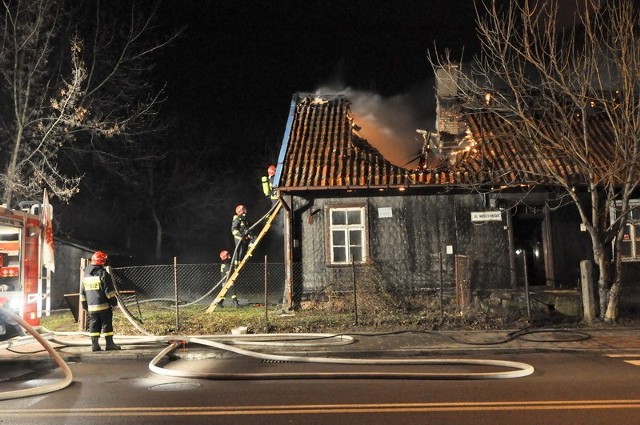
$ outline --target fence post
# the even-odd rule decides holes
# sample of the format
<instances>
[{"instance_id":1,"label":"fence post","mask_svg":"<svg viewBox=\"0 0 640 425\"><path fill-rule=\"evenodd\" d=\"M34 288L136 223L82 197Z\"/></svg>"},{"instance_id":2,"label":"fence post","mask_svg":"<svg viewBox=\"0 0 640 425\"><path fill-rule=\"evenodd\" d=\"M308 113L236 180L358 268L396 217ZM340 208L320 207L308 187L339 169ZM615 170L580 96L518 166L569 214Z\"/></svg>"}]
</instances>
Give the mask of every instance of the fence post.
<instances>
[{"instance_id":1,"label":"fence post","mask_svg":"<svg viewBox=\"0 0 640 425\"><path fill-rule=\"evenodd\" d=\"M443 257L442 252L438 252L439 260L439 280L440 278L439 286L440 308L440 318L442 322L444 320L443 293Z\"/></svg>"},{"instance_id":2,"label":"fence post","mask_svg":"<svg viewBox=\"0 0 640 425\"><path fill-rule=\"evenodd\" d=\"M80 269L78 297L79 301L77 315L78 313L78 331L83 332L87 331L87 312L83 308L80 298L82 291L84 272L87 266L88 260L85 258L80 258Z\"/></svg>"},{"instance_id":3,"label":"fence post","mask_svg":"<svg viewBox=\"0 0 640 425\"><path fill-rule=\"evenodd\" d=\"M179 315L178 298L179 300L178 293L177 268L177 257L174 257L174 289L175 305L176 327L176 331L180 330L179 329Z\"/></svg>"},{"instance_id":4,"label":"fence post","mask_svg":"<svg viewBox=\"0 0 640 425\"><path fill-rule=\"evenodd\" d=\"M355 263L352 255L350 255L351 259L352 271L353 291L354 301L354 320L355 318L354 324L358 326L358 316L357 295L356 283L355 274Z\"/></svg>"},{"instance_id":5,"label":"fence post","mask_svg":"<svg viewBox=\"0 0 640 425\"><path fill-rule=\"evenodd\" d=\"M588 260L584 260L580 262L581 279L580 277L583 307L583 317L585 322L590 324L594 321L596 316L593 277L593 271L592 262Z\"/></svg>"},{"instance_id":6,"label":"fence post","mask_svg":"<svg viewBox=\"0 0 640 425\"><path fill-rule=\"evenodd\" d=\"M264 291L265 325L265 333L269 333L268 309L268 272L267 267L268 269L267 255L265 255L264 258Z\"/></svg>"},{"instance_id":7,"label":"fence post","mask_svg":"<svg viewBox=\"0 0 640 425\"><path fill-rule=\"evenodd\" d=\"M528 266L526 251L522 249L524 264L524 273L525 295L525 299L527 311L527 317L529 323L531 320L531 312L529 294Z\"/></svg>"}]
</instances>

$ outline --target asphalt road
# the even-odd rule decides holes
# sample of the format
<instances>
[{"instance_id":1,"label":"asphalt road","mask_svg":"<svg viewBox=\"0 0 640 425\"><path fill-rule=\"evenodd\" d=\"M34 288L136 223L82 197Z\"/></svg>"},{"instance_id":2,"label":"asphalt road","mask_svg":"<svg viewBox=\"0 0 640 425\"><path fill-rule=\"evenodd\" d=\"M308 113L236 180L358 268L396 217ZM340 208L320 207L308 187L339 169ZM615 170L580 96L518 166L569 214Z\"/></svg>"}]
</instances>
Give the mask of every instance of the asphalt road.
<instances>
[{"instance_id":1,"label":"asphalt road","mask_svg":"<svg viewBox=\"0 0 640 425\"><path fill-rule=\"evenodd\" d=\"M147 362L130 360L117 362L90 362L69 364L75 377L71 386L56 392L0 402L0 424L266 424L545 424L640 424L640 353L589 353L474 354L474 358L481 358L525 362L535 367L535 372L528 377L495 380L347 379L334 378L326 379L216 380L167 376L150 372ZM405 372L430 371L483 372L487 369L479 366L362 366L273 363L250 359L206 359L172 361L162 366L181 373L232 373L325 372L348 373L355 371ZM41 385L63 377L54 364L2 362L0 374L0 391Z\"/></svg>"}]
</instances>

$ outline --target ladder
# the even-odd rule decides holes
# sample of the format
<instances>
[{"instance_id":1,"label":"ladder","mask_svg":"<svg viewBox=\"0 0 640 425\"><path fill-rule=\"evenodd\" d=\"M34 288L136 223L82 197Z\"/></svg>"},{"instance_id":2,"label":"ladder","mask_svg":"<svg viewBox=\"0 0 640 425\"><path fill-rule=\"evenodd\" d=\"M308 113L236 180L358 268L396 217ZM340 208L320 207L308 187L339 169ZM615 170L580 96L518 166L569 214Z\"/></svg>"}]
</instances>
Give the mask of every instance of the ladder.
<instances>
[{"instance_id":1,"label":"ladder","mask_svg":"<svg viewBox=\"0 0 640 425\"><path fill-rule=\"evenodd\" d=\"M206 311L207 313L211 313L217 308L217 300L226 295L226 294L233 285L244 265L251 256L254 249L258 244L270 228L282 205L282 204L279 200L269 211L266 215L261 218L253 227L262 221L266 219L264 226L253 243L249 245L248 249L244 257L238 265L234 268L232 273L227 280L214 300L210 305Z\"/></svg>"}]
</instances>

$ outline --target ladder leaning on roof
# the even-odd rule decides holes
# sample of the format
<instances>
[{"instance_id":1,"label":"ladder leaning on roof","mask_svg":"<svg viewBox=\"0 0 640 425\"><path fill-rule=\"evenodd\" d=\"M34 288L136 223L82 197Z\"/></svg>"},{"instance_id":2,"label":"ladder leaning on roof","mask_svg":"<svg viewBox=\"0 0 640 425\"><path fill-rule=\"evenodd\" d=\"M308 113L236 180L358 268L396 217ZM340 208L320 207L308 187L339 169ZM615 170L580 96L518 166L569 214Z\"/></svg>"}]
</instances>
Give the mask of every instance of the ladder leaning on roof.
<instances>
[{"instance_id":1,"label":"ladder leaning on roof","mask_svg":"<svg viewBox=\"0 0 640 425\"><path fill-rule=\"evenodd\" d=\"M279 200L261 219L252 226L252 228L256 226L265 219L266 221L264 226L253 243L249 245L248 249L244 257L236 267L233 267L233 271L215 298L206 311L207 313L211 313L216 309L218 300L225 296L228 291L233 285L244 265L251 256L254 249L258 244L270 228L282 205L282 204ZM234 259L236 254L234 253Z\"/></svg>"}]
</instances>

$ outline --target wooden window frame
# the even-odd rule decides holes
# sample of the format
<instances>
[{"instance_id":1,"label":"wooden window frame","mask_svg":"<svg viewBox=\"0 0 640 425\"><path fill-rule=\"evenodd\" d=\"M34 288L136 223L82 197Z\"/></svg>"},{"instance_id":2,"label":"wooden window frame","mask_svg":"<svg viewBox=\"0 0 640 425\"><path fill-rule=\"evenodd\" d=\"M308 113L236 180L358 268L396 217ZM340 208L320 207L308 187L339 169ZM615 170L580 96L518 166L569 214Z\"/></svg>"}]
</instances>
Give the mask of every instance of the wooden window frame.
<instances>
[{"instance_id":1,"label":"wooden window frame","mask_svg":"<svg viewBox=\"0 0 640 425\"><path fill-rule=\"evenodd\" d=\"M366 203L351 203L347 204L338 204L326 205L324 209L325 217L325 236L326 248L325 263L330 266L346 266L351 264L351 253L353 245L350 242L349 235L351 231L361 231L361 259L353 262L355 264L363 264L368 262L369 258L369 240L368 209ZM357 224L332 224L332 212L339 211L353 211L358 210L361 216L361 223ZM333 231L345 231L345 255L346 257L344 261L336 261L334 255Z\"/></svg>"}]
</instances>

